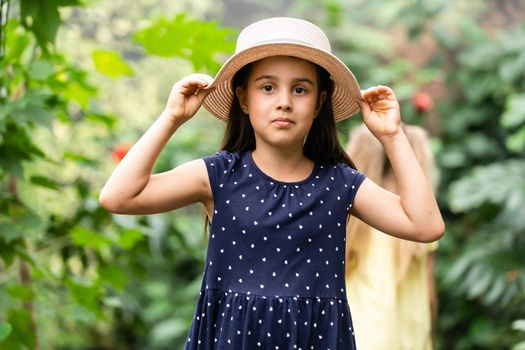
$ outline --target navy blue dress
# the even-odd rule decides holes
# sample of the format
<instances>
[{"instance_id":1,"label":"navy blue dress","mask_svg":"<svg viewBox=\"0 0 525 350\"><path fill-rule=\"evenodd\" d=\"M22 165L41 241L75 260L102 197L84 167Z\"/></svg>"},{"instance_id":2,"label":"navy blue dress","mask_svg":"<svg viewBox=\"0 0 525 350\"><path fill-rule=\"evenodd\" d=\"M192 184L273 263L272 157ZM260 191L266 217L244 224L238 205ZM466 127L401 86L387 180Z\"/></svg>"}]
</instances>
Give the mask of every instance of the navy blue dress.
<instances>
[{"instance_id":1,"label":"navy blue dress","mask_svg":"<svg viewBox=\"0 0 525 350\"><path fill-rule=\"evenodd\" d=\"M359 186L366 177L346 165L324 166L317 164L309 177L299 182L286 183L274 180L262 172L253 161L251 152L233 153L222 151L205 159L214 200L214 213L210 230L205 270L194 317L184 349L248 349L317 349L328 350L355 349L354 333L345 288L345 247L346 219Z\"/></svg>"}]
</instances>

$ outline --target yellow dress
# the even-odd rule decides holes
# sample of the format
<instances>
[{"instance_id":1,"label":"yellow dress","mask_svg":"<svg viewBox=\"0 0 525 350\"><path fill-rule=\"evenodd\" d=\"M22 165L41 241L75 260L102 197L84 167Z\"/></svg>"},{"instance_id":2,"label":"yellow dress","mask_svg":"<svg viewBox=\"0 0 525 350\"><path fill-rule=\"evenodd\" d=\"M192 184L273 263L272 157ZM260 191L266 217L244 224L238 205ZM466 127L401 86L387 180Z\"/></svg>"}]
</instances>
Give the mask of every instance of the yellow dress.
<instances>
[{"instance_id":1,"label":"yellow dress","mask_svg":"<svg viewBox=\"0 0 525 350\"><path fill-rule=\"evenodd\" d=\"M431 313L428 280L427 260L428 254L437 248L436 243L426 244L424 251L420 256L414 257L405 275L398 282L395 258L395 238L372 229L367 246L367 251L360 251L359 262L356 266L352 266L346 280L348 302L352 313L357 349L364 350L432 350L431 329Z\"/></svg>"}]
</instances>

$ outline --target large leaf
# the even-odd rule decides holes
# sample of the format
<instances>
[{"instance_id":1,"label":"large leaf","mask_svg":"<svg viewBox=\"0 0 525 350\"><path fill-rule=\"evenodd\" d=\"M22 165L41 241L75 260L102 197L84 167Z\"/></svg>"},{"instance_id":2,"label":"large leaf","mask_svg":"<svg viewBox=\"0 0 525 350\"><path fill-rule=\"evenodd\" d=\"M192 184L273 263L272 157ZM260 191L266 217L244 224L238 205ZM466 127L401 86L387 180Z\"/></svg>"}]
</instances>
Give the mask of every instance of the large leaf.
<instances>
[{"instance_id":1,"label":"large leaf","mask_svg":"<svg viewBox=\"0 0 525 350\"><path fill-rule=\"evenodd\" d=\"M232 28L220 28L216 22L206 22L187 18L185 14L179 14L172 19L160 18L147 27L135 33L133 38L145 48L148 53L159 56L166 57L178 57L190 60L193 65L195 70L200 70L205 69L209 72L214 72L220 65L216 58L217 54L223 54L228 55L232 53L234 49L234 42L231 38L235 32Z\"/></svg>"},{"instance_id":2,"label":"large leaf","mask_svg":"<svg viewBox=\"0 0 525 350\"><path fill-rule=\"evenodd\" d=\"M92 54L93 61L96 69L101 73L114 78L121 76L132 76L134 72L130 65L124 61L118 52L111 51L105 50L94 50Z\"/></svg>"},{"instance_id":3,"label":"large leaf","mask_svg":"<svg viewBox=\"0 0 525 350\"><path fill-rule=\"evenodd\" d=\"M86 281L80 281L73 279L69 279L66 283L70 290L73 297L76 302L87 310L91 312L95 315L100 319L105 318L98 306L98 299L100 295L100 289L97 285L93 285Z\"/></svg>"},{"instance_id":4,"label":"large leaf","mask_svg":"<svg viewBox=\"0 0 525 350\"><path fill-rule=\"evenodd\" d=\"M74 243L80 246L88 248L92 248L98 250L112 246L113 241L99 233L83 227L75 227L71 233Z\"/></svg>"},{"instance_id":5,"label":"large leaf","mask_svg":"<svg viewBox=\"0 0 525 350\"><path fill-rule=\"evenodd\" d=\"M525 122L525 94L515 94L508 97L505 107L505 111L501 117L501 125L506 128L509 128L517 126Z\"/></svg>"},{"instance_id":6,"label":"large leaf","mask_svg":"<svg viewBox=\"0 0 525 350\"><path fill-rule=\"evenodd\" d=\"M487 166L476 167L470 174L452 183L449 192L449 199L452 210L456 212L464 212L478 207L484 203L489 203L502 204L508 200L511 193L516 191L525 193L525 160L508 160L502 162L494 163ZM525 203L522 203L523 215L525 215Z\"/></svg>"},{"instance_id":7,"label":"large leaf","mask_svg":"<svg viewBox=\"0 0 525 350\"><path fill-rule=\"evenodd\" d=\"M110 265L100 266L98 270L99 276L102 283L110 285L117 290L121 291L125 286L128 280L126 273L121 269L115 266Z\"/></svg>"},{"instance_id":8,"label":"large leaf","mask_svg":"<svg viewBox=\"0 0 525 350\"><path fill-rule=\"evenodd\" d=\"M82 4L77 0L48 0L42 1L28 0L20 0L21 17L24 24L34 32L40 46L45 50L54 43L58 29L61 23L59 11L59 7L65 6L78 5Z\"/></svg>"},{"instance_id":9,"label":"large leaf","mask_svg":"<svg viewBox=\"0 0 525 350\"><path fill-rule=\"evenodd\" d=\"M5 322L1 322L3 323L0 323L0 342L4 341L9 335L12 331L12 327L9 323Z\"/></svg>"},{"instance_id":10,"label":"large leaf","mask_svg":"<svg viewBox=\"0 0 525 350\"><path fill-rule=\"evenodd\" d=\"M466 295L470 299L478 298L487 305L492 306L504 307L512 301L523 300L520 289L525 287L525 278L519 278L525 271L525 266L521 265L522 256L525 245L510 234L506 234L490 231L481 231L478 239L471 241L469 245L464 248L466 252L455 262L447 274L445 281L447 285Z\"/></svg>"},{"instance_id":11,"label":"large leaf","mask_svg":"<svg viewBox=\"0 0 525 350\"><path fill-rule=\"evenodd\" d=\"M51 76L55 73L55 69L53 64L50 60L41 59L40 60L36 60L31 63L30 68L28 72L31 79L36 80L45 80Z\"/></svg>"},{"instance_id":12,"label":"large leaf","mask_svg":"<svg viewBox=\"0 0 525 350\"><path fill-rule=\"evenodd\" d=\"M118 244L125 249L132 249L134 246L145 238L144 234L139 230L137 229L126 229L121 232L118 239Z\"/></svg>"}]
</instances>

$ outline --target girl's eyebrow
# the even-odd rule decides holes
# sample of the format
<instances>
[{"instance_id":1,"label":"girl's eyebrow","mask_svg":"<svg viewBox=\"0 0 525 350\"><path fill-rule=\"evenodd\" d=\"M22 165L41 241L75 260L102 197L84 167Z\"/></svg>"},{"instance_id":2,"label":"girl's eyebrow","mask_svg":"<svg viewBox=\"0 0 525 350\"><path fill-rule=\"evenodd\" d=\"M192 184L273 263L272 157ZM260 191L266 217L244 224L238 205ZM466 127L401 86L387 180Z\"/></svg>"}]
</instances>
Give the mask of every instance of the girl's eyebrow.
<instances>
[{"instance_id":1,"label":"girl's eyebrow","mask_svg":"<svg viewBox=\"0 0 525 350\"><path fill-rule=\"evenodd\" d=\"M307 83L311 85L315 85L313 81L310 79L306 77L300 77L298 78L294 78L293 80L294 82ZM279 79L275 76L271 75L261 75L255 79L255 83L256 82L260 80L277 80Z\"/></svg>"}]
</instances>

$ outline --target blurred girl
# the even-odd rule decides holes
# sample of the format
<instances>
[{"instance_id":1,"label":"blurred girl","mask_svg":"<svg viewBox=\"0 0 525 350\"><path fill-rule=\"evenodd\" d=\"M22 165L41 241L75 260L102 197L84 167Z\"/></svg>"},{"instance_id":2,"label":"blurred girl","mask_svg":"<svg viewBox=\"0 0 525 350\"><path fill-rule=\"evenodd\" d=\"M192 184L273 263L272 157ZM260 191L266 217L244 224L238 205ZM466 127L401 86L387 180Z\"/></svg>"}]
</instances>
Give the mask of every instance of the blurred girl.
<instances>
[{"instance_id":1,"label":"blurred girl","mask_svg":"<svg viewBox=\"0 0 525 350\"><path fill-rule=\"evenodd\" d=\"M433 265L436 243L427 244L404 240L383 234L353 216L347 227L347 261L346 270L347 294L352 311L358 347L368 350L431 350L436 308L436 297L434 287ZM347 149L359 170L382 187L395 193L399 191L392 169L382 146L363 124L350 132ZM404 125L403 129L427 178L435 175L433 157L429 147L426 132L421 127Z\"/></svg>"}]
</instances>

